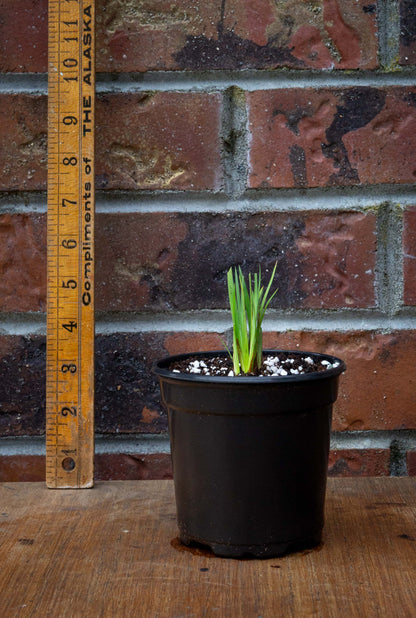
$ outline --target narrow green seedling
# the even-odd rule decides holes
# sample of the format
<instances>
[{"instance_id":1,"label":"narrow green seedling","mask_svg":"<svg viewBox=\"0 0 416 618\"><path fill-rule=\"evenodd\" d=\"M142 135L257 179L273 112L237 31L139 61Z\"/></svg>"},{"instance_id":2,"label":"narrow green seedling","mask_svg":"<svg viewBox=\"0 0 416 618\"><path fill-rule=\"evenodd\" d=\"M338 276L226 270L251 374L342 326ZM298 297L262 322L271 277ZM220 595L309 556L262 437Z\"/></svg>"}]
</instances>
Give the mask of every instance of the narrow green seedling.
<instances>
[{"instance_id":1,"label":"narrow green seedling","mask_svg":"<svg viewBox=\"0 0 416 618\"><path fill-rule=\"evenodd\" d=\"M254 373L261 369L262 359L262 323L267 307L277 291L276 289L269 298L270 289L275 275L277 264L276 262L266 290L261 284L261 269L253 275L249 274L247 285L240 266L236 268L230 268L227 274L227 280L229 300L233 324L233 348L230 354L233 361L233 370L235 375Z\"/></svg>"}]
</instances>

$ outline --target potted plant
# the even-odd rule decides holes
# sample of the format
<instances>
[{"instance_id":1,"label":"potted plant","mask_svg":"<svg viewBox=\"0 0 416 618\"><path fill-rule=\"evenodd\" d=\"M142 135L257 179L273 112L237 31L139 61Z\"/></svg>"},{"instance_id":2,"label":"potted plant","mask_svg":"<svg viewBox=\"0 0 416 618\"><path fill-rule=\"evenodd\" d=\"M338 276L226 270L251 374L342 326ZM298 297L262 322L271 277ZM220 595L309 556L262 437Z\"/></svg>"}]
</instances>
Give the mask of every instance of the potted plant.
<instances>
[{"instance_id":1,"label":"potted plant","mask_svg":"<svg viewBox=\"0 0 416 618\"><path fill-rule=\"evenodd\" d=\"M183 544L195 542L209 546L216 555L230 557L244 556L269 557L315 546L321 542L322 537L332 406L337 397L338 377L346 368L342 360L329 355L298 351L262 350L262 321L271 298L270 291L276 267L265 290L261 283L261 272L249 276L247 284L240 268L228 271L228 289L233 325L233 346L231 351L219 351L171 356L157 362L154 367L160 383L162 400L168 412L178 525Z\"/></svg>"}]
</instances>

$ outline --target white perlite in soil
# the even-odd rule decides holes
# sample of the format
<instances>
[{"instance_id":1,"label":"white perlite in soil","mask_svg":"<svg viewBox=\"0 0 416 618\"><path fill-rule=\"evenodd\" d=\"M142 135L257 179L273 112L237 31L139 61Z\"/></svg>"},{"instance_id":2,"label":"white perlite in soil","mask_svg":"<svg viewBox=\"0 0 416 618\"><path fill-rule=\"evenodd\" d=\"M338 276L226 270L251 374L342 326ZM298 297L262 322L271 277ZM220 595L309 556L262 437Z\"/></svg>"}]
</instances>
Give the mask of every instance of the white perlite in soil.
<instances>
[{"instance_id":1,"label":"white perlite in soil","mask_svg":"<svg viewBox=\"0 0 416 618\"><path fill-rule=\"evenodd\" d=\"M266 377L274 376L281 377L300 375L328 370L339 367L340 363L336 360L333 364L327 360L309 355L282 352L277 355L265 355L261 371L255 375ZM196 355L190 358L173 363L169 368L175 373L184 373L211 376L234 376L233 368L231 359L227 356L199 357Z\"/></svg>"}]
</instances>

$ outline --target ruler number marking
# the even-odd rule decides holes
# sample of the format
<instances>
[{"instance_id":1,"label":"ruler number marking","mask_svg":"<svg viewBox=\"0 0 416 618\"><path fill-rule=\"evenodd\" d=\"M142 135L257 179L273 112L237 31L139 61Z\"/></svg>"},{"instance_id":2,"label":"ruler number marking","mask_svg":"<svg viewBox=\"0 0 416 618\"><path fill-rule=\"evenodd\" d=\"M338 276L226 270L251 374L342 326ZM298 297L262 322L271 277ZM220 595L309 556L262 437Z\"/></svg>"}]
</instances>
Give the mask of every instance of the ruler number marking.
<instances>
[{"instance_id":1,"label":"ruler number marking","mask_svg":"<svg viewBox=\"0 0 416 618\"><path fill-rule=\"evenodd\" d=\"M49 50L50 54L49 87L49 113L48 132L50 148L48 159L48 302L47 423L47 482L49 487L88 487L92 485L93 436L93 340L94 336L93 287L94 241L93 235L94 193L94 106L95 76L93 71L94 43L94 0L49 0Z\"/></svg>"},{"instance_id":2,"label":"ruler number marking","mask_svg":"<svg viewBox=\"0 0 416 618\"><path fill-rule=\"evenodd\" d=\"M77 242L75 239L71 238L67 239L63 239L61 243L62 246L66 249L75 249L77 246Z\"/></svg>"},{"instance_id":3,"label":"ruler number marking","mask_svg":"<svg viewBox=\"0 0 416 618\"><path fill-rule=\"evenodd\" d=\"M60 369L63 374L68 373L75 374L77 371L77 365L74 363L66 363L61 365L61 369Z\"/></svg>"},{"instance_id":4,"label":"ruler number marking","mask_svg":"<svg viewBox=\"0 0 416 618\"><path fill-rule=\"evenodd\" d=\"M65 208L71 205L74 206L78 205L77 204L77 201L71 200L68 198L62 198L61 205L64 209Z\"/></svg>"},{"instance_id":5,"label":"ruler number marking","mask_svg":"<svg viewBox=\"0 0 416 618\"><path fill-rule=\"evenodd\" d=\"M75 406L65 406L61 408L60 412L63 417L72 416L76 417L77 415L77 407Z\"/></svg>"},{"instance_id":6,"label":"ruler number marking","mask_svg":"<svg viewBox=\"0 0 416 618\"><path fill-rule=\"evenodd\" d=\"M78 123L78 119L76 116L72 115L67 115L62 118L62 123L65 125L75 125Z\"/></svg>"},{"instance_id":7,"label":"ruler number marking","mask_svg":"<svg viewBox=\"0 0 416 618\"><path fill-rule=\"evenodd\" d=\"M76 156L72 156L70 157L65 157L62 159L63 165L68 166L76 166L78 162L78 160Z\"/></svg>"},{"instance_id":8,"label":"ruler number marking","mask_svg":"<svg viewBox=\"0 0 416 618\"><path fill-rule=\"evenodd\" d=\"M66 329L68 332L73 333L77 328L77 322L73 320L69 320L67 323L63 323L61 324L62 328Z\"/></svg>"}]
</instances>

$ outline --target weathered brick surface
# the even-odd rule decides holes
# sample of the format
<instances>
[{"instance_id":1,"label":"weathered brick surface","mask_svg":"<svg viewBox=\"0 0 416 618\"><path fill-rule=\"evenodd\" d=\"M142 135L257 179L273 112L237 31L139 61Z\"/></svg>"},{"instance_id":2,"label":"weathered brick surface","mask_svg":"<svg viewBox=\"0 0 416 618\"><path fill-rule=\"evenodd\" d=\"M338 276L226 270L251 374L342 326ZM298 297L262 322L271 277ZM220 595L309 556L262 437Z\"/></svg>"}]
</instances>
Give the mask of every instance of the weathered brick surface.
<instances>
[{"instance_id":1,"label":"weathered brick surface","mask_svg":"<svg viewBox=\"0 0 416 618\"><path fill-rule=\"evenodd\" d=\"M94 460L94 481L121 480L147 480L172 479L172 467L170 454L166 453L148 454L96 453ZM344 449L330 452L329 459L328 475L332 477L371 476L389 476L390 453L388 449L367 449L363 450L353 449L349 450ZM40 455L11 455L9 456L0 456L0 482L45 482L45 457ZM408 473L411 477L416 475L416 452L409 452L407 456Z\"/></svg>"},{"instance_id":2,"label":"weathered brick surface","mask_svg":"<svg viewBox=\"0 0 416 618\"><path fill-rule=\"evenodd\" d=\"M403 226L404 224L403 235L403 251L404 295L404 305L416 305L416 207L411 207L404 213Z\"/></svg>"},{"instance_id":3,"label":"weathered brick surface","mask_svg":"<svg viewBox=\"0 0 416 618\"><path fill-rule=\"evenodd\" d=\"M97 107L97 187L105 189L179 189L198 190L207 189L216 190L220 188L222 179L219 137L221 109L221 97L215 94L175 93L157 93L102 96Z\"/></svg>"},{"instance_id":4,"label":"weathered brick surface","mask_svg":"<svg viewBox=\"0 0 416 618\"><path fill-rule=\"evenodd\" d=\"M46 305L46 216L39 215L33 214L4 214L0 216L0 311L45 311Z\"/></svg>"},{"instance_id":5,"label":"weathered brick surface","mask_svg":"<svg viewBox=\"0 0 416 618\"><path fill-rule=\"evenodd\" d=\"M166 416L160 405L160 397L156 379L151 370L154 359L167 354L163 344L164 335L151 334L125 335L121 334L112 336L98 336L96 343L96 429L98 433L158 433L166 431ZM0 436L25 435L39 435L45 432L45 376L46 346L44 337L24 337L0 336Z\"/></svg>"},{"instance_id":6,"label":"weathered brick surface","mask_svg":"<svg viewBox=\"0 0 416 618\"><path fill-rule=\"evenodd\" d=\"M414 331L397 331L389 334L360 332L305 332L265 333L264 340L265 347L293 349L333 353L347 361L347 371L340 379L340 393L334 408L333 427L334 431L416 429L416 409L414 404L416 351L416 335ZM154 333L101 335L96 338L96 425L98 433L159 433L167 430L166 414L161 405L159 389L151 369L153 361L168 354L207 349L221 349L224 333ZM2 378L0 385L0 435L36 435L44 432L45 344L43 337L4 337L0 337L0 367Z\"/></svg>"},{"instance_id":7,"label":"weathered brick surface","mask_svg":"<svg viewBox=\"0 0 416 618\"><path fill-rule=\"evenodd\" d=\"M284 66L299 68L373 68L377 65L376 4L370 4L365 0L321 0L311 5L293 0L278 4L270 0L228 0L222 4L217 1L197 2L179 0L174 7L166 0L156 3L149 0L141 3L104 0L98 11L100 57L98 66L100 70L135 71L166 69L221 69L274 68Z\"/></svg>"},{"instance_id":8,"label":"weathered brick surface","mask_svg":"<svg viewBox=\"0 0 416 618\"><path fill-rule=\"evenodd\" d=\"M412 65L416 64L416 5L414 0L400 0L400 65Z\"/></svg>"},{"instance_id":9,"label":"weathered brick surface","mask_svg":"<svg viewBox=\"0 0 416 618\"><path fill-rule=\"evenodd\" d=\"M45 424L45 378L46 346L44 337L24 337L0 336L0 436L27 435L39 435L44 432Z\"/></svg>"},{"instance_id":10,"label":"weathered brick surface","mask_svg":"<svg viewBox=\"0 0 416 618\"><path fill-rule=\"evenodd\" d=\"M409 476L416 476L416 451L409 451L407 454L407 471Z\"/></svg>"},{"instance_id":11,"label":"weathered brick surface","mask_svg":"<svg viewBox=\"0 0 416 618\"><path fill-rule=\"evenodd\" d=\"M48 51L47 47L48 7L48 0L15 0L11 2L5 1L0 2L0 72L42 72L47 71L47 61Z\"/></svg>"},{"instance_id":12,"label":"weathered brick surface","mask_svg":"<svg viewBox=\"0 0 416 618\"><path fill-rule=\"evenodd\" d=\"M99 189L144 189L217 190L221 188L222 177L219 134L221 111L221 100L219 94L171 93L161 93L154 94L124 95L105 95L98 99L96 116L97 132L96 184ZM45 96L17 95L0 95L0 190L37 190L46 188L47 136L47 101Z\"/></svg>"},{"instance_id":13,"label":"weathered brick surface","mask_svg":"<svg viewBox=\"0 0 416 618\"><path fill-rule=\"evenodd\" d=\"M172 333L167 333L164 342L164 346L168 355L173 355L186 353L201 352L212 350L223 350L225 338L222 333L174 332Z\"/></svg>"},{"instance_id":14,"label":"weathered brick surface","mask_svg":"<svg viewBox=\"0 0 416 618\"><path fill-rule=\"evenodd\" d=\"M370 3L366 0L318 0L312 4L293 0L277 3L272 0L227 0L222 11L219 0L198 1L178 0L173 4L167 0L137 2L133 0L97 0L97 71L191 70L214 69L271 69L284 66L295 68L371 69L377 67L376 1ZM47 70L47 0L15 0L12 4L4 2L0 4L0 71L29 72L42 72Z\"/></svg>"},{"instance_id":15,"label":"weathered brick surface","mask_svg":"<svg viewBox=\"0 0 416 618\"><path fill-rule=\"evenodd\" d=\"M96 236L96 273L97 309L101 311L159 311L228 308L226 272L234 263L242 263L245 272L257 270L260 263L266 279L276 260L278 267L275 285L279 288L272 306L284 308L374 307L375 249L375 214L306 212L302 213L214 214L142 213L97 215ZM43 311L46 303L46 216L15 214L0 216L0 266L3 274L0 280L0 311Z\"/></svg>"},{"instance_id":16,"label":"weathered brick surface","mask_svg":"<svg viewBox=\"0 0 416 618\"><path fill-rule=\"evenodd\" d=\"M44 482L46 473L45 456L39 455L28 455L4 455L0 456L0 482Z\"/></svg>"},{"instance_id":17,"label":"weathered brick surface","mask_svg":"<svg viewBox=\"0 0 416 618\"><path fill-rule=\"evenodd\" d=\"M414 395L416 384L414 368L416 361L416 333L412 330L407 331L397 331L387 334L375 332L308 332L264 333L264 347L308 350L333 354L342 358L347 363L347 371L341 376L339 396L334 408L333 423L333 431L356 430L377 430L416 429L416 411Z\"/></svg>"},{"instance_id":18,"label":"weathered brick surface","mask_svg":"<svg viewBox=\"0 0 416 618\"><path fill-rule=\"evenodd\" d=\"M151 454L96 453L94 460L94 481L117 480L147 480L172 479L172 468L170 455L165 453ZM39 455L6 455L0 457L0 482L44 482L46 473L45 456Z\"/></svg>"},{"instance_id":19,"label":"weathered brick surface","mask_svg":"<svg viewBox=\"0 0 416 618\"><path fill-rule=\"evenodd\" d=\"M46 188L47 136L47 99L43 96L13 95L0 94L0 190L33 190Z\"/></svg>"},{"instance_id":20,"label":"weathered brick surface","mask_svg":"<svg viewBox=\"0 0 416 618\"><path fill-rule=\"evenodd\" d=\"M277 260L278 266L276 281L278 291L272 305L278 307L363 307L374 306L375 235L375 218L373 213L309 213L207 214L150 213L125 215L102 215L98 218L97 239L98 268L97 273L97 301L99 309L146 310L185 310L227 308L226 272L230 266L241 262L244 272L257 270L259 262L264 272L270 272Z\"/></svg>"},{"instance_id":21,"label":"weathered brick surface","mask_svg":"<svg viewBox=\"0 0 416 618\"><path fill-rule=\"evenodd\" d=\"M304 187L390 183L413 183L415 176L415 166L413 158L408 155L416 149L416 88L377 88L357 87L340 90L316 89L299 89L253 92L248 95L251 140L249 185L253 188L264 187Z\"/></svg>"},{"instance_id":22,"label":"weathered brick surface","mask_svg":"<svg viewBox=\"0 0 416 618\"><path fill-rule=\"evenodd\" d=\"M331 451L329 457L329 464L328 475L334 477L365 476L388 476L390 473L390 451L387 449L366 449L362 450L356 449L343 449Z\"/></svg>"},{"instance_id":23,"label":"weathered brick surface","mask_svg":"<svg viewBox=\"0 0 416 618\"><path fill-rule=\"evenodd\" d=\"M166 354L164 346L164 335L151 333L129 335L120 333L116 335L98 336L96 340L96 429L97 433L159 433L167 430L166 414L161 405L157 380L152 371L152 365L155 360Z\"/></svg>"},{"instance_id":24,"label":"weathered brick surface","mask_svg":"<svg viewBox=\"0 0 416 618\"><path fill-rule=\"evenodd\" d=\"M170 454L121 454L112 454L104 453L95 455L94 468L94 480L160 480L172 478L172 466Z\"/></svg>"}]
</instances>

